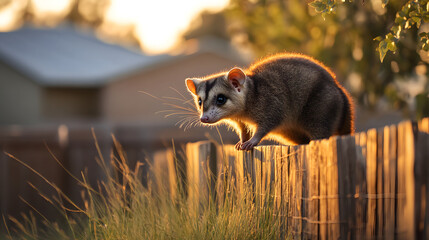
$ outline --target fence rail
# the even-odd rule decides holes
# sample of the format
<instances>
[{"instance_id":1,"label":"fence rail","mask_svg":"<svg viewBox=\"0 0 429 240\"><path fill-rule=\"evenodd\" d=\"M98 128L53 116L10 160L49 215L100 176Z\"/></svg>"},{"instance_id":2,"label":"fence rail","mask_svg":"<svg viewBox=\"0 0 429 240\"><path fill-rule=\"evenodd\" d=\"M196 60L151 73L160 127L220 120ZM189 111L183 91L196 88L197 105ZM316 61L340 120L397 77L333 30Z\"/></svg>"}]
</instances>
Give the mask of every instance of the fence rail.
<instances>
[{"instance_id":1,"label":"fence rail","mask_svg":"<svg viewBox=\"0 0 429 240\"><path fill-rule=\"evenodd\" d=\"M220 175L228 168L235 180L238 193L245 178L252 183L256 194L263 198L269 195L274 197L276 212L283 217L282 230L292 235L293 239L319 238L324 239L394 239L429 239L429 174L429 119L425 118L418 123L406 122L378 129L373 129L350 136L338 137L315 141L307 145L293 146L258 146L252 151L235 151L232 145L218 146L210 142L189 143L186 147L187 184L189 201L194 206L206 200L216 181L222 181Z\"/></svg>"}]
</instances>

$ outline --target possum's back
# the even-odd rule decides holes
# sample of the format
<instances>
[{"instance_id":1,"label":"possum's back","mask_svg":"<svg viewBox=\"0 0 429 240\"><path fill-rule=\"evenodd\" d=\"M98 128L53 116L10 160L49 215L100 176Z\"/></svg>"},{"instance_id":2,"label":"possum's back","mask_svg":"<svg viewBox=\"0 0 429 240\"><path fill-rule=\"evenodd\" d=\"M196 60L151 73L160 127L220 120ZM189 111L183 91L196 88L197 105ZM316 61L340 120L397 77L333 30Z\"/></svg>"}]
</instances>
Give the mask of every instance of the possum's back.
<instances>
[{"instance_id":1,"label":"possum's back","mask_svg":"<svg viewBox=\"0 0 429 240\"><path fill-rule=\"evenodd\" d=\"M321 63L307 56L298 54L278 54L264 59L250 66L247 71L248 76L254 80L255 90L257 88L256 97L275 104L275 100L281 103L287 102L289 106L285 106L289 114L294 113L298 114L303 104L309 97L309 95L320 89L327 87L337 89L338 84L335 79L335 75Z\"/></svg>"},{"instance_id":2,"label":"possum's back","mask_svg":"<svg viewBox=\"0 0 429 240\"><path fill-rule=\"evenodd\" d=\"M285 118L306 122L315 117L316 112L318 118L329 118L330 107L334 107L343 111L342 116L338 116L338 121L342 122L344 130L337 129L337 133L342 134L352 133L354 128L353 119L354 112L351 99L347 91L338 83L334 74L331 70L318 61L308 56L297 54L278 54L259 61L252 65L247 70L248 76L253 79L255 93L253 97L264 100L258 102L250 100L253 106L257 106L256 109L267 109L281 115ZM270 106L265 105L268 102Z\"/></svg>"}]
</instances>

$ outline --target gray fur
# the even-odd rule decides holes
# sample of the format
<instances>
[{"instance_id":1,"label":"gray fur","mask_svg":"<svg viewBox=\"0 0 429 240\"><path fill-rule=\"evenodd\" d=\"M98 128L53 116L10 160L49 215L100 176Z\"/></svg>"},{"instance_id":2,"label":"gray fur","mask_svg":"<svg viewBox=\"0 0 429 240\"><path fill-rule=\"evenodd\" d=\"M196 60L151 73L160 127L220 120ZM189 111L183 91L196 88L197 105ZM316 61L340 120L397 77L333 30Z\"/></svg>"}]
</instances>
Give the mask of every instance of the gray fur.
<instances>
[{"instance_id":1,"label":"gray fur","mask_svg":"<svg viewBox=\"0 0 429 240\"><path fill-rule=\"evenodd\" d=\"M236 145L237 149L248 150L259 143L266 136L278 136L281 140L298 144L307 144L310 140L326 138L335 135L352 134L354 130L354 113L352 100L346 90L340 86L332 72L320 63L308 56L293 54L280 54L265 59L254 64L245 71L246 77L244 84L240 85L242 92L228 82L228 73L217 74L204 79L199 82L197 88L197 96L204 88L204 105L202 116L211 107L213 112L208 118L212 117L219 121L214 115L218 114L222 116L221 120L226 119L234 123L241 141ZM216 97L219 92L228 96L229 103L224 106L215 106ZM251 139L249 132L255 133Z\"/></svg>"}]
</instances>

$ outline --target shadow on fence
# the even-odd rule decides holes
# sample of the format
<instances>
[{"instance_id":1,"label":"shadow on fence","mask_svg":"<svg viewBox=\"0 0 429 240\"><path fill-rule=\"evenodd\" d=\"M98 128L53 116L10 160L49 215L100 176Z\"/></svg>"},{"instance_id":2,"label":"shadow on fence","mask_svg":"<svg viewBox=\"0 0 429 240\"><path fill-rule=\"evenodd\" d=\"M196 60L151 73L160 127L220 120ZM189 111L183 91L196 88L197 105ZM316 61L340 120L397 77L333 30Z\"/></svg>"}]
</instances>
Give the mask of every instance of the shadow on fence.
<instances>
[{"instance_id":1,"label":"shadow on fence","mask_svg":"<svg viewBox=\"0 0 429 240\"><path fill-rule=\"evenodd\" d=\"M258 146L252 152L236 151L232 145L218 146L210 142L189 143L186 147L186 155L188 199L190 206L197 207L207 200L211 193L210 189L222 184L223 174L228 174L235 182L236 192L241 192L246 180L251 182L256 196L256 201L262 201L269 196L273 198L276 211L282 218L282 231L296 239L320 238L325 239L372 239L377 238L394 239L429 239L429 197L429 145L429 119L424 119L418 123L407 122L355 134L354 136L332 137L328 139L313 141L308 145L292 146ZM167 178L176 178L171 173Z\"/></svg>"}]
</instances>

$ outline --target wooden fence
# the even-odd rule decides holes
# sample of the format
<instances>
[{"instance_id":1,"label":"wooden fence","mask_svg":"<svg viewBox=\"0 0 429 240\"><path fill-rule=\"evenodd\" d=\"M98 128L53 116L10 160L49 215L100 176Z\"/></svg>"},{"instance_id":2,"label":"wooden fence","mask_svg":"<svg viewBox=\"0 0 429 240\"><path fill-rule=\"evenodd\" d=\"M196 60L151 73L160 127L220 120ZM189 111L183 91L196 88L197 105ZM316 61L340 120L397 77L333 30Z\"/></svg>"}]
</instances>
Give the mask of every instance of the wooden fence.
<instances>
[{"instance_id":1,"label":"wooden fence","mask_svg":"<svg viewBox=\"0 0 429 240\"><path fill-rule=\"evenodd\" d=\"M235 180L237 192L243 191L245 180L251 183L255 194L260 201L268 196L273 197L275 210L282 219L282 231L296 238L346 239L379 238L420 239L429 238L429 177L429 118L418 123L406 122L380 129L374 129L351 136L338 137L312 142L308 145L294 146L258 146L252 151L235 151L232 145L219 146L209 142L188 143L185 148L186 155L178 161L178 155L172 150L161 150L152 155L145 154L144 149L155 147L139 139L122 139L121 134L116 134L131 164L148 159L152 161L153 172L149 173L147 168L143 170L151 176L156 188L167 189L173 198L177 193L177 186L185 186L190 206L198 206L213 195L227 169ZM0 138L0 146L3 151L11 153L31 166L58 186L73 199L80 199L80 188L52 158L46 147L77 177L87 165L92 181L103 180L102 173L96 169L94 158L98 155L90 129L68 129L65 134L61 132L65 129L55 129L51 131L31 132L25 131L17 132L16 137ZM30 187L29 182L48 195L52 189L30 171L4 154L0 154L0 212L6 216L27 212L31 209L19 200L19 196L47 215L52 207L44 202L35 190ZM111 128L95 130L103 154L108 158L112 149Z\"/></svg>"},{"instance_id":2,"label":"wooden fence","mask_svg":"<svg viewBox=\"0 0 429 240\"><path fill-rule=\"evenodd\" d=\"M354 136L334 137L325 140L313 141L308 145L292 146L258 146L252 151L235 151L232 145L218 146L209 142L188 143L186 147L186 156L188 197L191 204L197 206L206 200L218 180L223 179L219 176L228 168L236 183L236 191L240 191L240 187L245 178L252 183L255 194L263 198L269 195L274 198L276 211L282 218L282 231L292 235L293 239L307 239L311 238L332 239L429 239L429 119L424 119L418 123L407 122L355 134Z\"/></svg>"}]
</instances>

